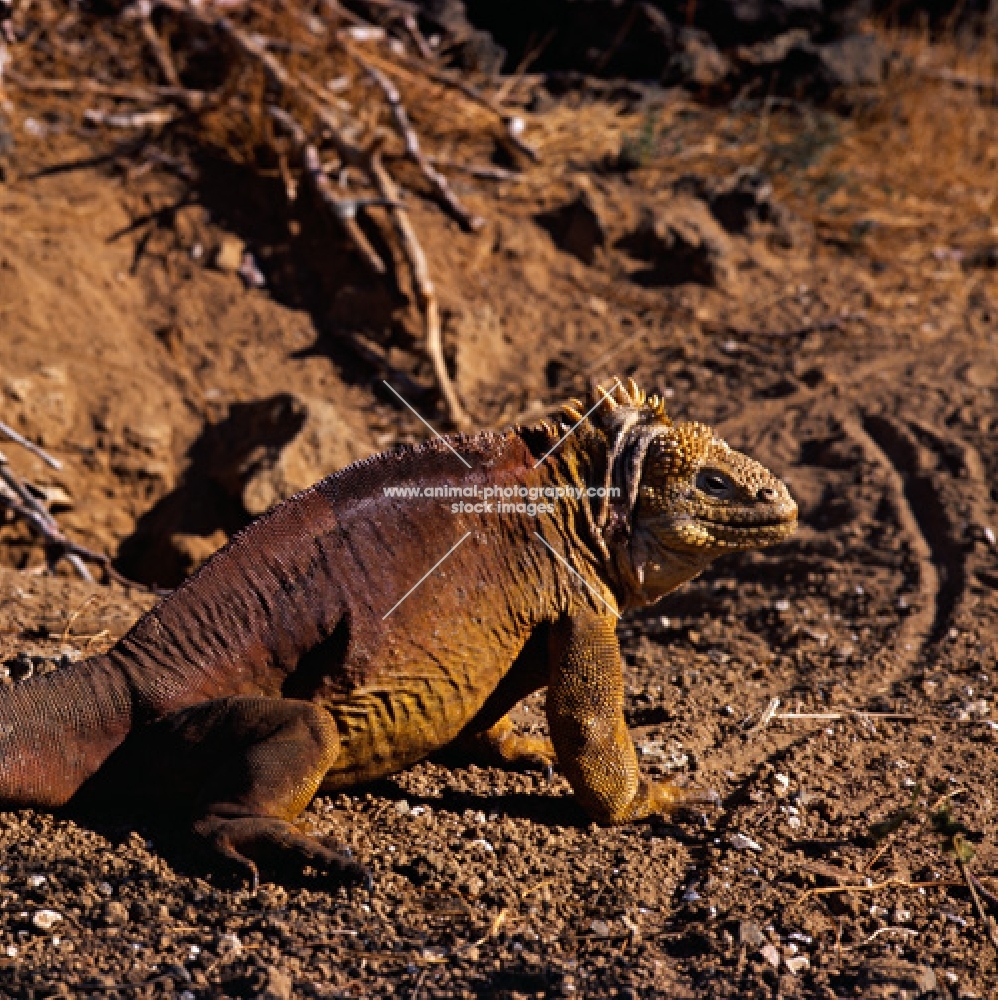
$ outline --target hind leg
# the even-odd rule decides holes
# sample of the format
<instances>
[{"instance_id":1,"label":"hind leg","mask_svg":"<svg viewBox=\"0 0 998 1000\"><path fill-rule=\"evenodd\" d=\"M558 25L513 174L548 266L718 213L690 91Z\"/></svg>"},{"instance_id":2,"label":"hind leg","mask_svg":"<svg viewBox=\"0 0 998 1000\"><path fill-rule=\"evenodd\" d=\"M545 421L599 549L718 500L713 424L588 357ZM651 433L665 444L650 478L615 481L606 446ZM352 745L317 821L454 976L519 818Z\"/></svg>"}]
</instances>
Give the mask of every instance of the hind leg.
<instances>
[{"instance_id":1,"label":"hind leg","mask_svg":"<svg viewBox=\"0 0 998 1000\"><path fill-rule=\"evenodd\" d=\"M291 823L308 804L340 751L336 725L328 711L310 702L259 697L232 697L199 704L164 717L142 732L143 758L160 781L149 790L172 812L182 808L191 819L191 832L217 857L247 876L254 887L258 884L258 865L299 874L308 865L337 883L369 882L369 873L347 856L298 831Z\"/></svg>"}]
</instances>

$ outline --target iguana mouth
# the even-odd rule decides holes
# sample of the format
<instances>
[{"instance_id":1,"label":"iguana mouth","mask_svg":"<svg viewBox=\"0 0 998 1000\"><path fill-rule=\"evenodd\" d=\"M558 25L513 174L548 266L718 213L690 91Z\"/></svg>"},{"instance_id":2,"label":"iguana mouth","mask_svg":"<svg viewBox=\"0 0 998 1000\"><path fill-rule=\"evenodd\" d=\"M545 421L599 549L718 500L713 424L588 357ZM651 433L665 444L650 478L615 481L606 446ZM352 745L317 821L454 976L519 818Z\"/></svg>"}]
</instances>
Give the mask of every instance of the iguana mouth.
<instances>
[{"instance_id":1,"label":"iguana mouth","mask_svg":"<svg viewBox=\"0 0 998 1000\"><path fill-rule=\"evenodd\" d=\"M796 527L798 519L796 512L792 514L741 522L701 517L700 520L713 527L718 527L738 531L750 532L758 529L788 527Z\"/></svg>"},{"instance_id":2,"label":"iguana mouth","mask_svg":"<svg viewBox=\"0 0 998 1000\"><path fill-rule=\"evenodd\" d=\"M793 515L738 524L724 521L703 519L703 521L718 541L744 545L761 544L770 544L792 534L797 529L798 519L795 512Z\"/></svg>"}]
</instances>

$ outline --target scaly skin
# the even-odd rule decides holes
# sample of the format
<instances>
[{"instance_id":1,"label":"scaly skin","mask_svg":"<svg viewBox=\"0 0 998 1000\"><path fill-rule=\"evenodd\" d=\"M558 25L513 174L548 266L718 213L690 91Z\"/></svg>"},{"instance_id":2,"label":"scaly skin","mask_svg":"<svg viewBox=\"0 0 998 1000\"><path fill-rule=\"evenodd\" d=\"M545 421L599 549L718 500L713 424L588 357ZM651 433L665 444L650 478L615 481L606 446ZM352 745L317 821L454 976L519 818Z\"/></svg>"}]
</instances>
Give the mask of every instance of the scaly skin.
<instances>
[{"instance_id":1,"label":"scaly skin","mask_svg":"<svg viewBox=\"0 0 998 1000\"><path fill-rule=\"evenodd\" d=\"M551 424L447 439L472 468L468 469L441 442L397 449L347 468L284 503L248 527L105 654L19 686L0 700L0 804L58 808L100 789L122 799L144 794L230 864L257 880L257 861L318 869L341 881L364 878L364 868L297 831L292 822L318 790L335 791L399 770L452 741L476 742L503 763L550 764L553 751L583 807L601 823L623 823L672 808L690 797L678 788L642 779L624 719L621 663L614 625L620 612L656 601L723 554L769 545L791 534L797 509L785 486L756 462L732 450L702 424L670 422L659 400L630 383L609 393L599 389L586 420L575 400ZM551 514L452 512L453 497L425 496L427 486L617 487L617 497L558 499ZM514 733L506 713L524 696L546 686L551 743ZM418 487L423 496L387 497L384 487Z\"/></svg>"}]
</instances>

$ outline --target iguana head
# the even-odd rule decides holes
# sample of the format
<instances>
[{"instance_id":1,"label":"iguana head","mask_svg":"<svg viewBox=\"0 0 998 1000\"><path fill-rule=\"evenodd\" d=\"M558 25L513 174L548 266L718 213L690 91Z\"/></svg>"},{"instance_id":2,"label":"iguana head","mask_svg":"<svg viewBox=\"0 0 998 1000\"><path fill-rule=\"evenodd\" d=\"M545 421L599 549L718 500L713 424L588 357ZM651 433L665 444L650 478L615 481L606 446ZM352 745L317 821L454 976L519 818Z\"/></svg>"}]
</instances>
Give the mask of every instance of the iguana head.
<instances>
[{"instance_id":1,"label":"iguana head","mask_svg":"<svg viewBox=\"0 0 998 1000\"><path fill-rule=\"evenodd\" d=\"M656 396L647 397L630 378L625 385L618 381L611 388L595 387L588 407L602 400L586 421L607 443L606 485L617 487L617 494L593 512L593 527L629 604L652 602L694 576L720 555L768 546L789 537L797 526L797 507L785 484L759 463L726 445L708 426L695 422L674 422L666 415L663 401ZM582 418L574 399L562 412L562 418L574 421Z\"/></svg>"}]
</instances>

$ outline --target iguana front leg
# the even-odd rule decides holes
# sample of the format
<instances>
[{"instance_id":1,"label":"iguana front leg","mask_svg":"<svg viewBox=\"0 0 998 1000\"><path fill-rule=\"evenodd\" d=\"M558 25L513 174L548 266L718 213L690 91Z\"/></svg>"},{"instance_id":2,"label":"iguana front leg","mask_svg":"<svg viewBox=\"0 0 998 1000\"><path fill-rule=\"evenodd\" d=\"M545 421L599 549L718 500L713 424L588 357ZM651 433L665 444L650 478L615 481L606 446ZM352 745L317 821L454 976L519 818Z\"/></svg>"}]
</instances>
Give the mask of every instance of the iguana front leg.
<instances>
[{"instance_id":1,"label":"iguana front leg","mask_svg":"<svg viewBox=\"0 0 998 1000\"><path fill-rule=\"evenodd\" d=\"M551 736L562 769L584 809L599 823L619 824L673 809L688 801L703 801L704 796L667 783L653 782L640 776L636 754L623 715L623 677L614 617L587 612L565 619L552 632L552 670L547 699L547 712Z\"/></svg>"}]
</instances>

